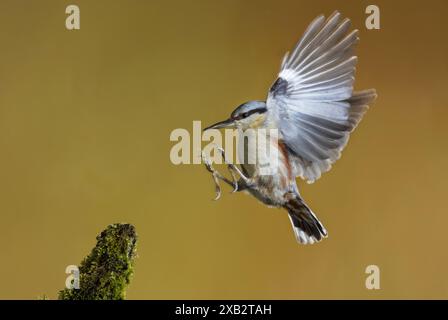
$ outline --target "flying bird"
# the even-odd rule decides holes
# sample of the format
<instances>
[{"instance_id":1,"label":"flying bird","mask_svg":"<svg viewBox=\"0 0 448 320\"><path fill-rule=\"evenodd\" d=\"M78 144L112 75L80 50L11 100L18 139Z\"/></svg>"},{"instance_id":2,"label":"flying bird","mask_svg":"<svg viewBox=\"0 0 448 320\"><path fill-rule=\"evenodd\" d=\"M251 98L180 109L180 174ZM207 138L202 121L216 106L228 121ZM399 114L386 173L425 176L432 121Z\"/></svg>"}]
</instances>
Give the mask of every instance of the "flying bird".
<instances>
[{"instance_id":1,"label":"flying bird","mask_svg":"<svg viewBox=\"0 0 448 320\"><path fill-rule=\"evenodd\" d=\"M212 173L216 185L217 199L220 195L220 180L234 187L234 191L246 191L268 206L283 208L287 210L297 241L302 244L314 244L327 237L328 233L323 225L301 197L296 182L297 176L311 184L320 178L322 174L330 170L333 163L339 159L352 131L354 130L377 95L375 89L353 91L355 68L357 58L354 53L354 48L359 39L357 30L350 31L350 19L341 19L340 12L335 12L326 19L322 14L312 21L291 53L285 55L277 78L271 87L265 101L250 101L240 105L232 112L229 118L206 128L204 130L224 128L238 129L242 132L252 129L277 129L278 135L274 138L268 134L267 140L268 147L277 150L278 163L271 174L262 174L261 161L251 164L243 162L239 167L226 161L224 149L218 148L227 164L233 180L228 179L212 167L210 160L203 153L203 160L208 170ZM246 145L242 153L249 151Z\"/></svg>"}]
</instances>

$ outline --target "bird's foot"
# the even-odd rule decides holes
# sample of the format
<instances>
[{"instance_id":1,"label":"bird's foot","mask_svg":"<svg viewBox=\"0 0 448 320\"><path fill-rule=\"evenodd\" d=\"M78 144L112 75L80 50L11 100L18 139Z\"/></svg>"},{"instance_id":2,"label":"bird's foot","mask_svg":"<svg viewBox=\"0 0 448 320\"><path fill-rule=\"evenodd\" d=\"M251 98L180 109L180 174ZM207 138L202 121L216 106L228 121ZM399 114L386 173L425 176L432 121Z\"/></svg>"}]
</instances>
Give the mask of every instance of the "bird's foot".
<instances>
[{"instance_id":1,"label":"bird's foot","mask_svg":"<svg viewBox=\"0 0 448 320\"><path fill-rule=\"evenodd\" d=\"M238 191L238 176L243 181L246 186L250 186L251 182L249 178L245 176L239 168L230 162L228 162L225 155L225 151L222 147L216 146L216 149L220 152L227 167L232 176L234 182L236 182L236 188L232 191L234 192Z\"/></svg>"},{"instance_id":2,"label":"bird's foot","mask_svg":"<svg viewBox=\"0 0 448 320\"><path fill-rule=\"evenodd\" d=\"M236 179L235 175L231 172L232 177L232 181L231 181L225 177L212 166L210 159L207 158L203 152L202 153L202 160L207 170L212 174L213 180L215 184L215 191L216 195L214 199L215 201L219 199L221 196L221 188L219 180L223 181L233 187L233 191L231 192L236 192L238 189L238 182Z\"/></svg>"}]
</instances>

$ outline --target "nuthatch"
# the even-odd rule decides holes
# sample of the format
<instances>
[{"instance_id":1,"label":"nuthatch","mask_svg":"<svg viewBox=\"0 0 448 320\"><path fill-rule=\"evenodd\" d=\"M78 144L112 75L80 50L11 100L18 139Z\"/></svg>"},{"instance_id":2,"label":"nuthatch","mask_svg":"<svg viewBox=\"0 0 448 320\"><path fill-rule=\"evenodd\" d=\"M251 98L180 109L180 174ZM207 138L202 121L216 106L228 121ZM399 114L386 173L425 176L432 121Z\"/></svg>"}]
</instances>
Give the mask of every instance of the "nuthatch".
<instances>
[{"instance_id":1,"label":"nuthatch","mask_svg":"<svg viewBox=\"0 0 448 320\"><path fill-rule=\"evenodd\" d=\"M226 182L237 190L248 192L267 205L285 208L288 212L297 241L302 244L314 244L327 236L327 231L315 215L302 199L297 188L296 177L300 177L310 183L320 178L321 174L330 170L333 163L340 158L341 152L346 145L350 134L359 123L371 102L376 98L376 91L372 89L357 92L353 91L354 75L357 58L354 54L354 47L358 39L358 30L349 32L350 20L346 18L340 21L340 14L336 11L327 19L321 15L310 24L291 54L287 53L283 59L278 77L270 89L266 101L252 101L242 104L233 111L229 119L220 122L205 129L236 128L243 132L249 129L262 129L277 128L279 133L276 139L267 136L269 147L278 149L278 164L271 175L261 174L259 162L252 164L242 163L240 170L236 165L226 162L234 180L232 181L213 169L209 160L203 156L204 163L215 179L218 196L220 191L219 180ZM225 151L219 148L225 161Z\"/></svg>"}]
</instances>

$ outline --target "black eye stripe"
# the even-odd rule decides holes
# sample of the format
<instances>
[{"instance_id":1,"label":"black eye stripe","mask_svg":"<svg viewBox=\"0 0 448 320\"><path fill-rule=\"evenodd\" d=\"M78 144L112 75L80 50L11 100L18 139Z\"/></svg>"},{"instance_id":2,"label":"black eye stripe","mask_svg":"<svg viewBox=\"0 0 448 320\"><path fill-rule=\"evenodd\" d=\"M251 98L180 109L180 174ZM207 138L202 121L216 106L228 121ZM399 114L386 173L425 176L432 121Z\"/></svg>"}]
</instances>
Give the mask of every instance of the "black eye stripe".
<instances>
[{"instance_id":1,"label":"black eye stripe","mask_svg":"<svg viewBox=\"0 0 448 320\"><path fill-rule=\"evenodd\" d=\"M255 113L262 113L266 111L268 109L264 108L257 108L243 113L236 116L236 119L240 120L241 119L246 118Z\"/></svg>"}]
</instances>

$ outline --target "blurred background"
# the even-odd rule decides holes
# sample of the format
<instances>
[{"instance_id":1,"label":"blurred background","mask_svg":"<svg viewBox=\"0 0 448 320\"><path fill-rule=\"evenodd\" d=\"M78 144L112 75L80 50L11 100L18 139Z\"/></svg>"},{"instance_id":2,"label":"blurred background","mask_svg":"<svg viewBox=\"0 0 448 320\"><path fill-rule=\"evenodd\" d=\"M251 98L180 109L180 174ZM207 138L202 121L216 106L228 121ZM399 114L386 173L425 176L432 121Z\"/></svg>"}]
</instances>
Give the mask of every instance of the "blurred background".
<instances>
[{"instance_id":1,"label":"blurred background","mask_svg":"<svg viewBox=\"0 0 448 320\"><path fill-rule=\"evenodd\" d=\"M382 1L216 0L174 1L106 0L47 1L0 0L0 202L1 226L0 241L2 281L0 299L35 299L43 293L54 299L64 286L66 265L78 264L94 245L96 235L112 222L129 222L136 226L139 238L135 275L128 290L129 299L207 299L448 298L448 257L446 231L448 220L446 192L447 169L448 72L446 31L447 1ZM246 195L224 193L221 201L213 202L214 187L210 176L201 165L173 165L169 160L171 130L179 127L191 130L193 119L208 124L224 119L239 104L250 99L264 99L275 77L284 53L292 48L312 19L322 13L328 15L337 9L352 20L354 28L360 29L356 89L377 88L379 98L356 130L342 156L332 170L311 186L299 181L302 195L329 231L329 238L315 246L299 246L295 241L288 218L282 210L268 208ZM65 7L77 3L81 12L81 30L68 32L65 27ZM381 9L381 30L365 29L365 7L374 3ZM381 290L365 289L365 268L373 263L381 269Z\"/></svg>"}]
</instances>

